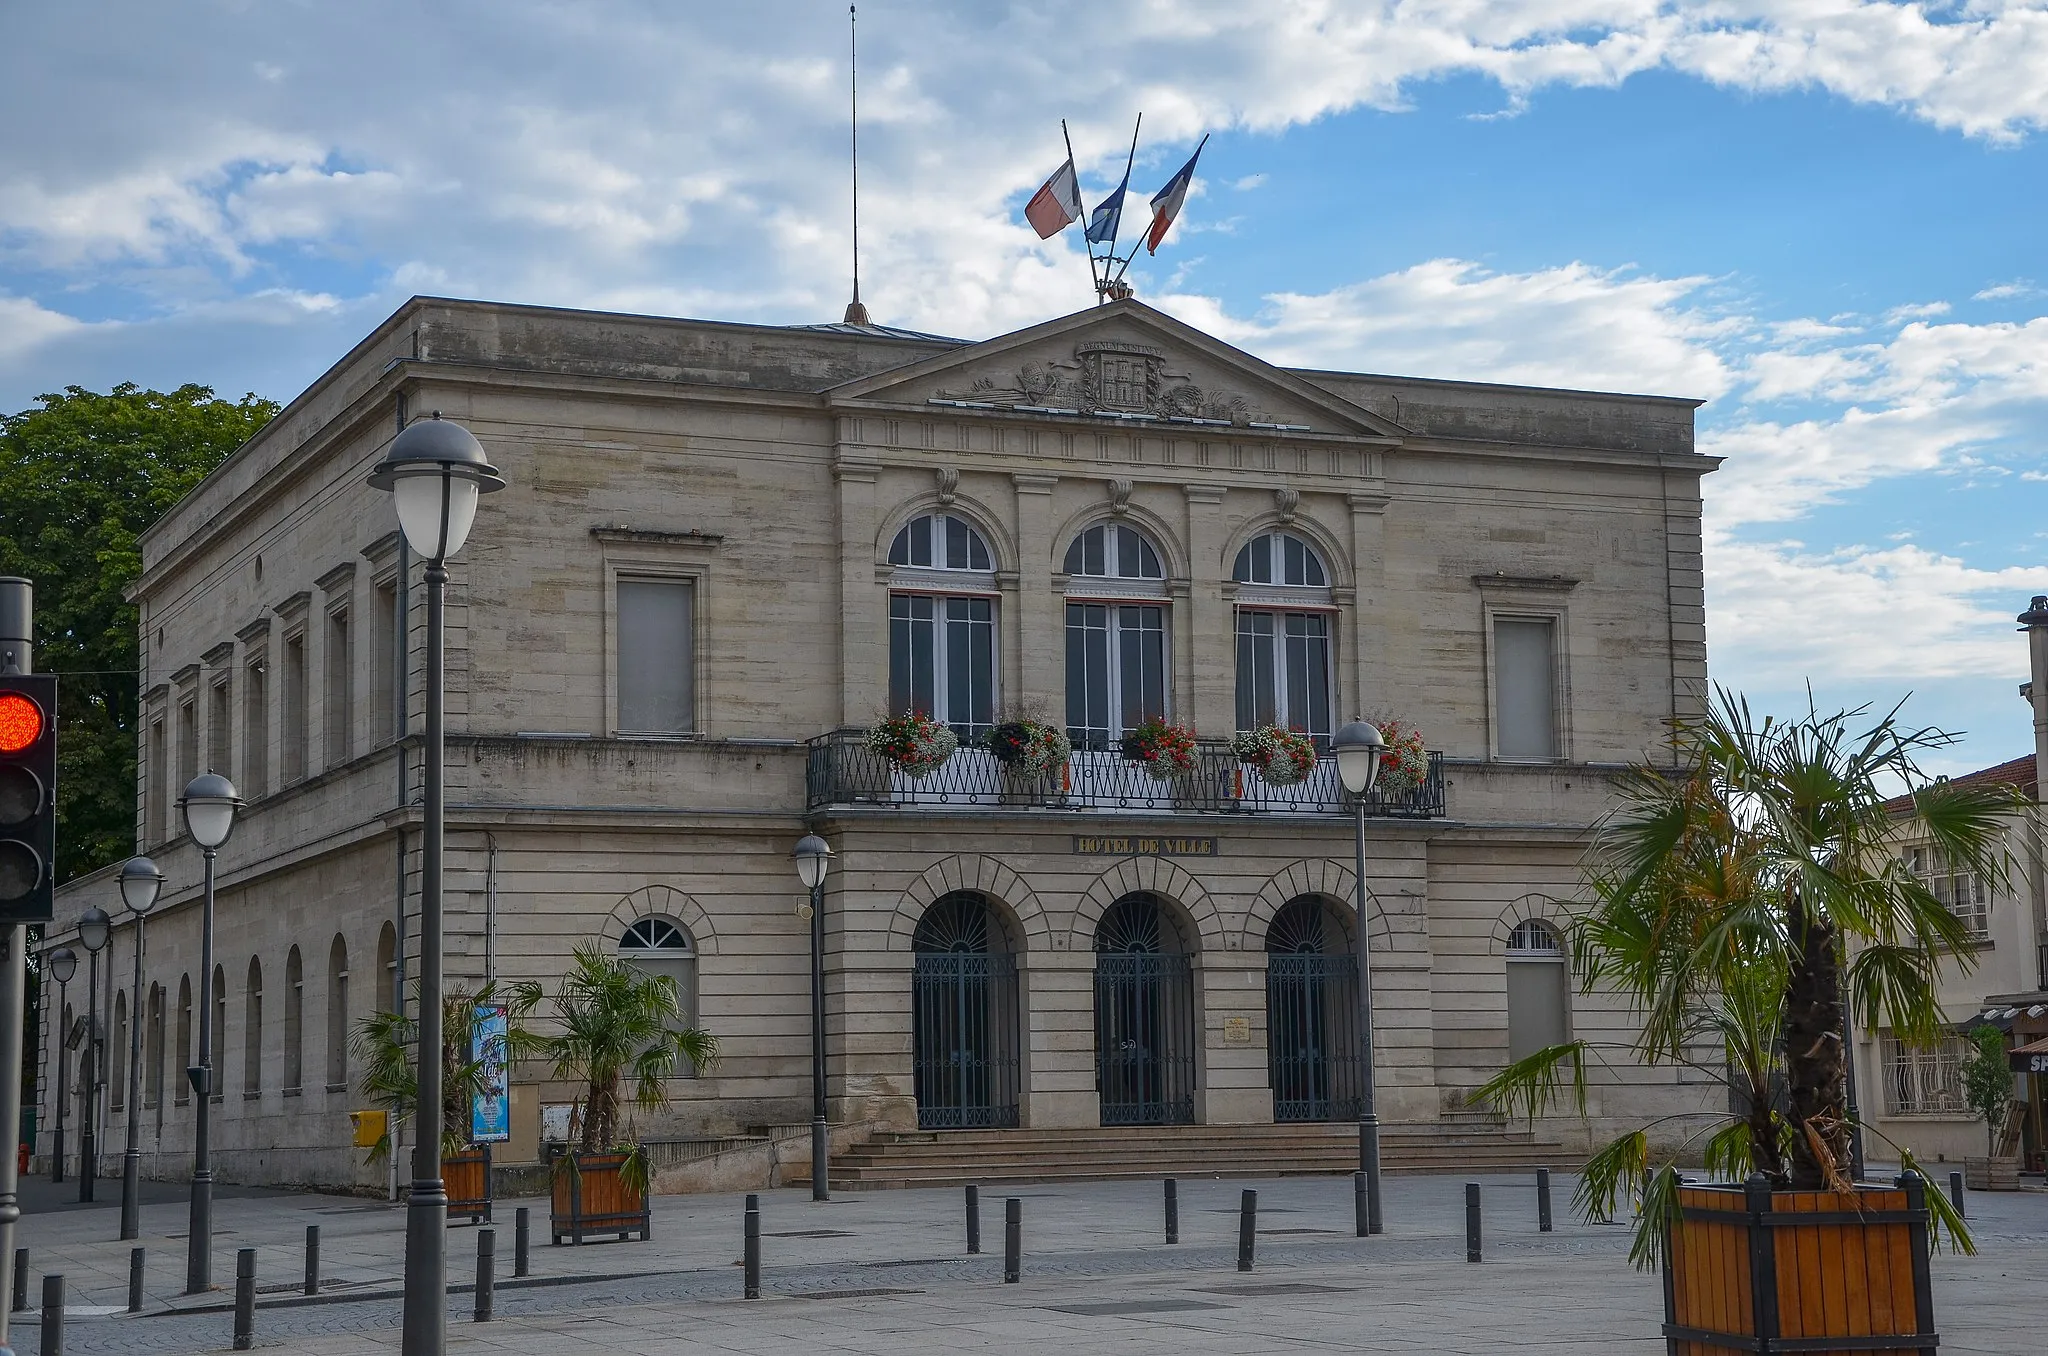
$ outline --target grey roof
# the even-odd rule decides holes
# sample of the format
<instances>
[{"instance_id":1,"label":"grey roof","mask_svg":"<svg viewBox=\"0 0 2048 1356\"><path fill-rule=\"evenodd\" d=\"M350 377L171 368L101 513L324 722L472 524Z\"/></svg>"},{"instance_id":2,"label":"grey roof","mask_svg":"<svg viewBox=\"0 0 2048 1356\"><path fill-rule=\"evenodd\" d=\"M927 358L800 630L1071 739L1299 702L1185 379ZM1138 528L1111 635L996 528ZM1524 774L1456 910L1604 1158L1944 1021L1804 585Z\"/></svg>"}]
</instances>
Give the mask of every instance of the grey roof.
<instances>
[{"instance_id":1,"label":"grey roof","mask_svg":"<svg viewBox=\"0 0 2048 1356\"><path fill-rule=\"evenodd\" d=\"M787 326L789 329L826 332L966 345L975 341L873 324L857 324L841 322L828 322Z\"/></svg>"}]
</instances>

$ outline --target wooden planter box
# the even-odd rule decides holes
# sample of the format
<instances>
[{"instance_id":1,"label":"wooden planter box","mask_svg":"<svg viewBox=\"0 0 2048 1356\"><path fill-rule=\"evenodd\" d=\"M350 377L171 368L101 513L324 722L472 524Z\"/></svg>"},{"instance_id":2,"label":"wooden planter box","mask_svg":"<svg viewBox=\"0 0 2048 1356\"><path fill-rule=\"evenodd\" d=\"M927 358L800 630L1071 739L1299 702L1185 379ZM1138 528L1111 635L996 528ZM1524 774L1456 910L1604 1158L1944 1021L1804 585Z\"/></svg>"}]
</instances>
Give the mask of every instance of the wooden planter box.
<instances>
[{"instance_id":1,"label":"wooden planter box","mask_svg":"<svg viewBox=\"0 0 2048 1356\"><path fill-rule=\"evenodd\" d=\"M620 1153L593 1154L573 1154L577 1171L563 1167L553 1177L550 1222L552 1242L558 1246L566 1236L580 1246L587 1235L616 1233L621 1241L637 1228L641 1242L650 1238L650 1212L645 1194L629 1189L619 1175L626 1156Z\"/></svg>"},{"instance_id":2,"label":"wooden planter box","mask_svg":"<svg viewBox=\"0 0 2048 1356\"><path fill-rule=\"evenodd\" d=\"M467 1214L472 1224L490 1220L492 1202L490 1182L491 1158L489 1148L476 1148L443 1158L441 1167L447 1200L447 1212L449 1219Z\"/></svg>"},{"instance_id":3,"label":"wooden planter box","mask_svg":"<svg viewBox=\"0 0 2048 1356\"><path fill-rule=\"evenodd\" d=\"M1964 1161L1965 1186L1971 1190L2007 1191L2019 1191L2020 1159L2016 1156L1966 1157Z\"/></svg>"},{"instance_id":4,"label":"wooden planter box","mask_svg":"<svg viewBox=\"0 0 2048 1356\"><path fill-rule=\"evenodd\" d=\"M1685 1186L1679 1189L1680 1218L1669 1230L1664 1266L1665 1334L1669 1356L1715 1356L1729 1352L1825 1352L1843 1356L1869 1356L1906 1351L1935 1352L1925 1183L1910 1172L1893 1188L1859 1187L1853 1197L1829 1192L1772 1192L1760 1176L1743 1187Z\"/></svg>"}]
</instances>

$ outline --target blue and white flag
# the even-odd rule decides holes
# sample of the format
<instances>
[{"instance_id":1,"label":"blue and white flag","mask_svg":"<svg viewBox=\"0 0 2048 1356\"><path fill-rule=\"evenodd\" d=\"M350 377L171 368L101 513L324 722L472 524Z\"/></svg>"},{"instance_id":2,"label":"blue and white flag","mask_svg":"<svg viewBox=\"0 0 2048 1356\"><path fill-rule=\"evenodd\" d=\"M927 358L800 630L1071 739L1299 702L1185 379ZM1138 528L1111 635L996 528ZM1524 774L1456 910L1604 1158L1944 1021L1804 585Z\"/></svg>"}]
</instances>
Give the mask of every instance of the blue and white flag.
<instances>
[{"instance_id":1,"label":"blue and white flag","mask_svg":"<svg viewBox=\"0 0 2048 1356\"><path fill-rule=\"evenodd\" d=\"M1091 217L1086 232L1086 240L1091 243L1114 242L1118 234L1121 212L1129 180L1128 167L1124 179L1113 193L1099 203Z\"/></svg>"}]
</instances>

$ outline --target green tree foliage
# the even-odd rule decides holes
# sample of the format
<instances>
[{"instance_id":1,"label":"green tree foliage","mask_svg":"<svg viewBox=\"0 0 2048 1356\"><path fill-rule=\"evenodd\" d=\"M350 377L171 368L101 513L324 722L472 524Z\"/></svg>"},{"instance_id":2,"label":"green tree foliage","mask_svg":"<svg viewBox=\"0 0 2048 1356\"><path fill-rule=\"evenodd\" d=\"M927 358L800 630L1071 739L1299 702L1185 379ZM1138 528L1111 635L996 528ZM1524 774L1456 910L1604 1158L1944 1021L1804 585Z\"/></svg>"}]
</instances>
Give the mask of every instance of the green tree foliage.
<instances>
[{"instance_id":1,"label":"green tree foliage","mask_svg":"<svg viewBox=\"0 0 2048 1356\"><path fill-rule=\"evenodd\" d=\"M133 845L138 652L136 608L123 595L140 575L139 535L278 412L277 404L248 394L239 402L217 399L210 388L189 384L167 394L123 383L104 395L75 386L40 397L37 407L0 418L0 573L27 577L36 584L37 669L62 674L59 703L58 878L69 879L127 855Z\"/></svg>"},{"instance_id":2,"label":"green tree foliage","mask_svg":"<svg viewBox=\"0 0 2048 1356\"><path fill-rule=\"evenodd\" d=\"M1994 1026L1985 1023L1968 1032L1972 1049L1961 1070L1967 1103L1987 1122L1988 1153L1997 1154L1996 1134L2012 1100L2016 1084L2003 1034Z\"/></svg>"},{"instance_id":3,"label":"green tree foliage","mask_svg":"<svg viewBox=\"0 0 2048 1356\"><path fill-rule=\"evenodd\" d=\"M475 1020L479 1007L506 1008L505 1058L514 1064L541 1052L540 1040L529 1031L525 1021L543 998L540 984L530 981L503 983L488 981L473 994L459 986L443 994L442 1089L442 1156L459 1154L469 1143L472 1102L483 1093L488 1069L475 1050ZM363 1096L387 1112L386 1131L370 1149L366 1162L383 1162L391 1151L392 1131L398 1122L413 1120L418 1108L418 1022L406 1013L379 1011L358 1022L351 1042L360 1070L358 1085ZM418 1012L418 981L410 983L407 1012Z\"/></svg>"}]
</instances>

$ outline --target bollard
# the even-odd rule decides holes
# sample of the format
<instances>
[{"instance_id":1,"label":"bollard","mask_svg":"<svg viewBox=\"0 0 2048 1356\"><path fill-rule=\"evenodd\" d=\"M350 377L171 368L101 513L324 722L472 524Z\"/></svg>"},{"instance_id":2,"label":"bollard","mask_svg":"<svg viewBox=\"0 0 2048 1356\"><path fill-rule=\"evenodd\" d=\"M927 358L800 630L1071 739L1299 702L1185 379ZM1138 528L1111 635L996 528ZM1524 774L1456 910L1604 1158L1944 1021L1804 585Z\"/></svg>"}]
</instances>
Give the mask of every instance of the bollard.
<instances>
[{"instance_id":1,"label":"bollard","mask_svg":"<svg viewBox=\"0 0 2048 1356\"><path fill-rule=\"evenodd\" d=\"M749 1193L745 1199L744 1232L744 1299L757 1301L760 1297L760 1224L759 1195Z\"/></svg>"},{"instance_id":2,"label":"bollard","mask_svg":"<svg viewBox=\"0 0 2048 1356\"><path fill-rule=\"evenodd\" d=\"M965 1197L967 1252L971 1254L979 1254L981 1250L979 1196L977 1184L966 1184L965 1189Z\"/></svg>"},{"instance_id":3,"label":"bollard","mask_svg":"<svg viewBox=\"0 0 2048 1356\"><path fill-rule=\"evenodd\" d=\"M1255 1190L1247 1189L1242 1191L1241 1196L1237 1268L1241 1273L1253 1270L1256 1229L1257 1195Z\"/></svg>"},{"instance_id":4,"label":"bollard","mask_svg":"<svg viewBox=\"0 0 2048 1356\"><path fill-rule=\"evenodd\" d=\"M1177 1190L1177 1181L1173 1179L1166 1179L1164 1185L1165 1242L1173 1246L1179 1242L1179 1214Z\"/></svg>"},{"instance_id":5,"label":"bollard","mask_svg":"<svg viewBox=\"0 0 2048 1356\"><path fill-rule=\"evenodd\" d=\"M1964 1182L1962 1173L1953 1171L1949 1175L1949 1192L1952 1203L1959 1217L1966 1217Z\"/></svg>"},{"instance_id":6,"label":"bollard","mask_svg":"<svg viewBox=\"0 0 2048 1356\"><path fill-rule=\"evenodd\" d=\"M477 1267L474 1300L473 1321L479 1323L492 1321L494 1310L495 1228L485 1227L479 1230L477 1237Z\"/></svg>"},{"instance_id":7,"label":"bollard","mask_svg":"<svg viewBox=\"0 0 2048 1356\"><path fill-rule=\"evenodd\" d=\"M1550 1171L1547 1167L1538 1167L1536 1171L1536 1180L1539 1232L1547 1233L1553 1231L1553 1222Z\"/></svg>"},{"instance_id":8,"label":"bollard","mask_svg":"<svg viewBox=\"0 0 2048 1356\"><path fill-rule=\"evenodd\" d=\"M144 1304L145 1248L135 1247L130 1251L129 1282L127 1312L132 1314L141 1312Z\"/></svg>"},{"instance_id":9,"label":"bollard","mask_svg":"<svg viewBox=\"0 0 2048 1356\"><path fill-rule=\"evenodd\" d=\"M13 1267L12 1296L10 1306L10 1312L25 1312L28 1307L28 1249L24 1247L15 1249Z\"/></svg>"},{"instance_id":10,"label":"bollard","mask_svg":"<svg viewBox=\"0 0 2048 1356\"><path fill-rule=\"evenodd\" d=\"M1481 1259L1481 1218L1480 1187L1479 1183L1467 1183L1465 1188L1466 1204L1466 1246L1468 1263L1479 1263Z\"/></svg>"},{"instance_id":11,"label":"bollard","mask_svg":"<svg viewBox=\"0 0 2048 1356\"><path fill-rule=\"evenodd\" d=\"M529 1270L530 1217L529 1207L517 1207L515 1214L515 1248L514 1271L515 1277L527 1277Z\"/></svg>"},{"instance_id":12,"label":"bollard","mask_svg":"<svg viewBox=\"0 0 2048 1356\"><path fill-rule=\"evenodd\" d=\"M318 1295L320 1287L320 1225L309 1225L306 1229L303 1293L307 1296Z\"/></svg>"},{"instance_id":13,"label":"bollard","mask_svg":"<svg viewBox=\"0 0 2048 1356\"><path fill-rule=\"evenodd\" d=\"M237 1253L234 1311L233 1350L250 1350L254 1344L254 1308L256 1288L256 1249L243 1247Z\"/></svg>"},{"instance_id":14,"label":"bollard","mask_svg":"<svg viewBox=\"0 0 2048 1356\"><path fill-rule=\"evenodd\" d=\"M40 1356L63 1356L64 1304L64 1278L62 1274L47 1274L43 1277L41 1322L39 1348Z\"/></svg>"},{"instance_id":15,"label":"bollard","mask_svg":"<svg viewBox=\"0 0 2048 1356\"><path fill-rule=\"evenodd\" d=\"M1021 1275L1021 1198L1007 1198L1005 1202L1005 1283L1018 1283Z\"/></svg>"},{"instance_id":16,"label":"bollard","mask_svg":"<svg viewBox=\"0 0 2048 1356\"><path fill-rule=\"evenodd\" d=\"M1368 1174L1362 1170L1354 1172L1354 1210L1356 1237L1369 1237L1371 1221L1370 1217L1369 1184Z\"/></svg>"}]
</instances>

